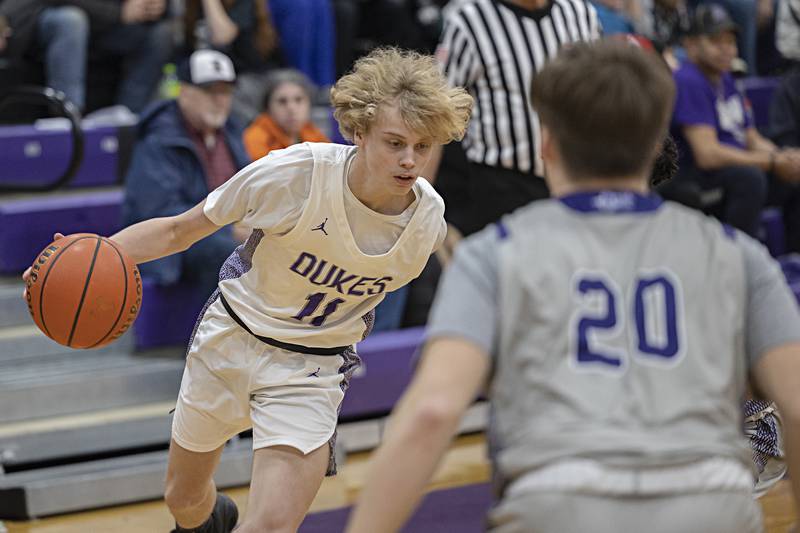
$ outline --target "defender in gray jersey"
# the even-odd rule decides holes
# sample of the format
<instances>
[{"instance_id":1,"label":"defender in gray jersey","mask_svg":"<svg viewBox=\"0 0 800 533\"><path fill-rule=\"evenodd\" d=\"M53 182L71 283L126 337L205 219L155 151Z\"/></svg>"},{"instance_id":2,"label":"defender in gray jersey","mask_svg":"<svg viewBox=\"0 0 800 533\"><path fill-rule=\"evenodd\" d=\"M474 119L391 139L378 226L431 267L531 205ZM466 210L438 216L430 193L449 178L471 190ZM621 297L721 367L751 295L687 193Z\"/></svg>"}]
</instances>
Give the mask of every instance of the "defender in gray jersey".
<instances>
[{"instance_id":1,"label":"defender in gray jersey","mask_svg":"<svg viewBox=\"0 0 800 533\"><path fill-rule=\"evenodd\" d=\"M752 497L753 475L750 454L742 429L741 405L749 377L753 389L776 403L784 418L783 434L796 501L800 501L800 312L778 266L758 243L720 223L649 194L646 179L669 116L674 90L668 73L641 50L617 43L603 43L594 47L574 46L538 74L532 96L544 126L543 153L553 200L530 204L461 244L441 284L429 325L428 338L416 377L395 411L348 530L354 533L395 531L407 519L455 430L461 415L488 382L491 405L489 443L499 500L489 515L488 528L494 532L576 533L581 532L762 532L760 509Z\"/></svg>"}]
</instances>

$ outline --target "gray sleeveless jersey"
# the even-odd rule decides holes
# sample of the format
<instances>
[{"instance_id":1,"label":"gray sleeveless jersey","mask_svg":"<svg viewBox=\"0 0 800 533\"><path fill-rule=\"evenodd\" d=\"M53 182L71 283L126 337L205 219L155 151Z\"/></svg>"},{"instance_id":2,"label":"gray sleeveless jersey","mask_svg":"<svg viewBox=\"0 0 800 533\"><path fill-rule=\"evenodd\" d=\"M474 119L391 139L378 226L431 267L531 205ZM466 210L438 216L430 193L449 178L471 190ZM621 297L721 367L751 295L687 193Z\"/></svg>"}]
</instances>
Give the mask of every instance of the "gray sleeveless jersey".
<instances>
[{"instance_id":1,"label":"gray sleeveless jersey","mask_svg":"<svg viewBox=\"0 0 800 533\"><path fill-rule=\"evenodd\" d=\"M796 303L777 265L757 242L700 214L651 196L608 191L582 194L531 204L462 243L440 287L429 326L429 336L458 336L474 341L492 355L490 445L501 480L509 481L534 468L559 459L583 457L624 466L643 467L675 464L712 456L736 457L749 466L749 450L743 437L741 407L749 367L769 348L800 339L800 320Z\"/></svg>"}]
</instances>

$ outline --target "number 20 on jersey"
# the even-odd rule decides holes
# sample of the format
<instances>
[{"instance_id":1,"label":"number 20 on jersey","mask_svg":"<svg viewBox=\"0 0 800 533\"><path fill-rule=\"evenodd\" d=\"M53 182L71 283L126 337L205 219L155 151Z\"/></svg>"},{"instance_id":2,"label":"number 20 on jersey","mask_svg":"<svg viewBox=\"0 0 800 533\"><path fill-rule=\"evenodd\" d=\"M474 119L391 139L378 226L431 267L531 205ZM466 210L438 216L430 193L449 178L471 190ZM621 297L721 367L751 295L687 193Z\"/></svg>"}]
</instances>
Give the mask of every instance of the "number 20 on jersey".
<instances>
[{"instance_id":1,"label":"number 20 on jersey","mask_svg":"<svg viewBox=\"0 0 800 533\"><path fill-rule=\"evenodd\" d=\"M574 276L572 285L573 299L576 305L570 324L570 349L577 369L617 370L635 362L674 364L683 351L684 338L682 298L682 292L679 280L673 273L665 270L639 272L631 284L624 292L607 273L582 271ZM611 339L617 339L621 334L629 338L624 342L629 349L622 349L617 341L612 344Z\"/></svg>"}]
</instances>

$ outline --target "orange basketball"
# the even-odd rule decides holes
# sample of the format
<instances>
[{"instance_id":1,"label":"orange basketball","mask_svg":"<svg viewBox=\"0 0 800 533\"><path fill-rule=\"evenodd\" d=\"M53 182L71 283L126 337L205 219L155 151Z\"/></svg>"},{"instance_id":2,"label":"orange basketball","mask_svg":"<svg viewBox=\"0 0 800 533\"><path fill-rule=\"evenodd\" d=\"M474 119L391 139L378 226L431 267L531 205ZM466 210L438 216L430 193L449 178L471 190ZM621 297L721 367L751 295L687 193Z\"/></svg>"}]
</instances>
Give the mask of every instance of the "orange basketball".
<instances>
[{"instance_id":1,"label":"orange basketball","mask_svg":"<svg viewBox=\"0 0 800 533\"><path fill-rule=\"evenodd\" d=\"M42 251L32 265L31 275L27 282L27 305L32 318L41 331L58 343L73 348L93 348L105 345L119 338L132 324L140 310L142 290L140 274L135 264L109 239L93 234L73 234L54 241Z\"/></svg>"}]
</instances>

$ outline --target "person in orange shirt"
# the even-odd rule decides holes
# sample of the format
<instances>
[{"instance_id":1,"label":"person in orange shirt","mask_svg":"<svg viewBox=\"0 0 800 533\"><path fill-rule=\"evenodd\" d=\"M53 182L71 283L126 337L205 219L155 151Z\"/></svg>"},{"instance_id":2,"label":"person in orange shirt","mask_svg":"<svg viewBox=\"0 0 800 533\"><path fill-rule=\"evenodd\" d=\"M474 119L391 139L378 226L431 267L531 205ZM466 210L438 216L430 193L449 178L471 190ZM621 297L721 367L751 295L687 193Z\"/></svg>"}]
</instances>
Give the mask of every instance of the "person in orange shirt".
<instances>
[{"instance_id":1,"label":"person in orange shirt","mask_svg":"<svg viewBox=\"0 0 800 533\"><path fill-rule=\"evenodd\" d=\"M301 72L291 69L275 70L267 79L263 108L264 112L257 116L244 133L245 148L253 160L263 157L273 150L286 148L300 142L331 142L310 120L312 85Z\"/></svg>"}]
</instances>

